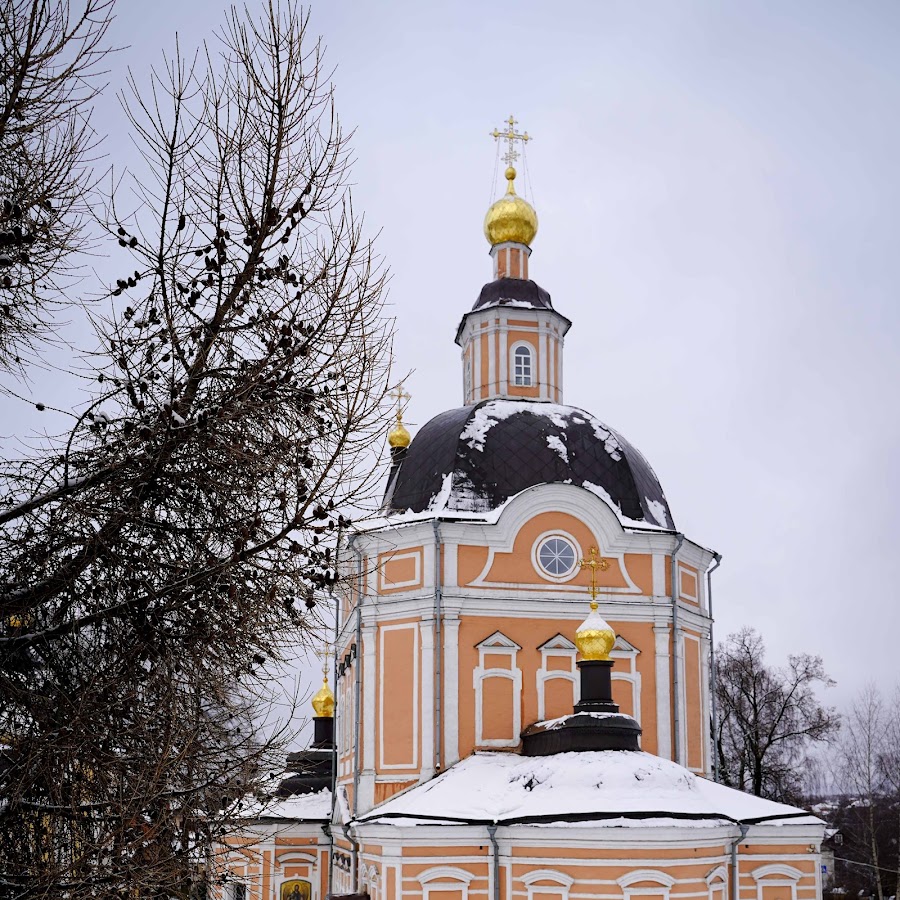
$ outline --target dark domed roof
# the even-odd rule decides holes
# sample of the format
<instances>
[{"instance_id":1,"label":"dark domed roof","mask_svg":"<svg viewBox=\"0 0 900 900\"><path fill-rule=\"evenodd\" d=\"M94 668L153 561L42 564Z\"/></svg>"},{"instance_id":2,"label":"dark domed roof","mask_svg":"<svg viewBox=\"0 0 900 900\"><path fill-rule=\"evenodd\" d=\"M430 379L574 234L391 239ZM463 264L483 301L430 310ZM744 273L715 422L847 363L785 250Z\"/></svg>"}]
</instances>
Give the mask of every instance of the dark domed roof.
<instances>
[{"instance_id":1,"label":"dark domed roof","mask_svg":"<svg viewBox=\"0 0 900 900\"><path fill-rule=\"evenodd\" d=\"M486 306L503 305L516 305L537 308L553 309L550 294L535 282L530 280L503 277L485 284L481 291L478 299L473 307L473 311Z\"/></svg>"},{"instance_id":2,"label":"dark domed roof","mask_svg":"<svg viewBox=\"0 0 900 900\"><path fill-rule=\"evenodd\" d=\"M662 488L646 459L623 438L581 409L542 402L495 399L441 413L420 429L391 477L383 504L387 512L488 512L529 487L544 483L570 483L587 488L608 502L626 524L669 529L675 527Z\"/></svg>"}]
</instances>

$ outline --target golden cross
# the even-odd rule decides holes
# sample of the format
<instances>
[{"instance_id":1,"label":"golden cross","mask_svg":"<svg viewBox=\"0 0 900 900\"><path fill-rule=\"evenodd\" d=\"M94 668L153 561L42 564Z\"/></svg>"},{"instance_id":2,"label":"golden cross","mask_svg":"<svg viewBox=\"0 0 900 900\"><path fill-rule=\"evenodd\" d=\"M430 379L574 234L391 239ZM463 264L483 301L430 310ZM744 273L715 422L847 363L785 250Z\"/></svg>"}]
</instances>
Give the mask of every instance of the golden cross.
<instances>
[{"instance_id":1,"label":"golden cross","mask_svg":"<svg viewBox=\"0 0 900 900\"><path fill-rule=\"evenodd\" d=\"M490 134L496 140L507 140L507 150L502 158L507 166L512 166L519 155L515 150L514 147L516 141L521 141L524 146L528 141L534 139L525 132L520 134L515 131L515 127L518 123L511 114L506 124L507 126L507 131L500 131L495 128Z\"/></svg>"},{"instance_id":2,"label":"golden cross","mask_svg":"<svg viewBox=\"0 0 900 900\"><path fill-rule=\"evenodd\" d=\"M322 658L322 670L324 679L327 680L329 670L329 666L331 649L331 644L326 640L325 640L321 649L316 651L316 654Z\"/></svg>"},{"instance_id":3,"label":"golden cross","mask_svg":"<svg viewBox=\"0 0 900 900\"><path fill-rule=\"evenodd\" d=\"M597 570L604 571L608 570L610 565L609 561L601 556L598 559L596 547L591 547L589 553L591 554L589 559L581 558L580 565L580 569L589 568L591 572L590 596L594 602L599 592L596 582L596 576Z\"/></svg>"},{"instance_id":4,"label":"golden cross","mask_svg":"<svg viewBox=\"0 0 900 900\"><path fill-rule=\"evenodd\" d=\"M402 416L404 405L405 407L404 401L408 402L411 398L411 395L403 390L403 386L401 382L387 395L395 400L397 404L396 419L398 423L402 422Z\"/></svg>"}]
</instances>

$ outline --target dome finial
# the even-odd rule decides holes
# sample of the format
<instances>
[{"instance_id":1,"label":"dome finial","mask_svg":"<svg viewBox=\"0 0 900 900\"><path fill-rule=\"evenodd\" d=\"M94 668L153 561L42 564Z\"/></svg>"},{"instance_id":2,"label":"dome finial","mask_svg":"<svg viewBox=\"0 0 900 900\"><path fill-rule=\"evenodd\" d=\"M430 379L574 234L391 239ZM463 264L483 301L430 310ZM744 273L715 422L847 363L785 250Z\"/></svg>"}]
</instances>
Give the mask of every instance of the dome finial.
<instances>
[{"instance_id":1,"label":"dome finial","mask_svg":"<svg viewBox=\"0 0 900 900\"><path fill-rule=\"evenodd\" d=\"M322 686L312 699L311 704L318 718L330 718L334 717L335 698L328 682L328 670L330 645L326 641L321 651L323 682Z\"/></svg>"},{"instance_id":2,"label":"dome finial","mask_svg":"<svg viewBox=\"0 0 900 900\"><path fill-rule=\"evenodd\" d=\"M392 449L400 449L408 447L411 441L411 435L404 425L402 420L404 405L404 400L408 402L411 398L410 394L404 391L401 382L393 391L389 393L389 396L396 400L397 406L395 417L395 423L388 433L388 443Z\"/></svg>"},{"instance_id":3,"label":"dome finial","mask_svg":"<svg viewBox=\"0 0 900 900\"><path fill-rule=\"evenodd\" d=\"M537 215L532 205L516 194L514 184L517 172L513 165L520 155L515 148L517 143L521 143L523 148L528 141L534 139L527 132L519 133L514 129L518 121L511 115L506 124L506 130L502 131L495 128L490 134L496 141L505 140L508 147L501 158L506 165L505 174L508 183L506 194L493 204L486 214L484 226L485 234L492 247L502 243L516 243L529 246L536 235L538 226Z\"/></svg>"},{"instance_id":4,"label":"dome finial","mask_svg":"<svg viewBox=\"0 0 900 900\"><path fill-rule=\"evenodd\" d=\"M591 598L591 612L577 630L575 642L584 660L608 660L610 651L615 643L615 633L598 611L599 605L596 600L599 590L596 581L597 571L606 571L609 567L609 561L598 555L597 548L591 546L589 559L580 559L580 569L588 568L591 572L591 581L589 591Z\"/></svg>"}]
</instances>

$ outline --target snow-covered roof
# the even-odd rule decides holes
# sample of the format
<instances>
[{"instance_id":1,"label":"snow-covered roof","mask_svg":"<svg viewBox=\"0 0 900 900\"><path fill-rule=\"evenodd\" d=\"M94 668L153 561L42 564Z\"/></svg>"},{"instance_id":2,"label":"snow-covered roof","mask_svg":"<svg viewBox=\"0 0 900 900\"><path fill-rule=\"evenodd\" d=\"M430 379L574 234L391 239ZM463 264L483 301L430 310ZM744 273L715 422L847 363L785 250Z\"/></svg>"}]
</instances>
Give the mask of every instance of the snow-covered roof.
<instances>
[{"instance_id":1,"label":"snow-covered roof","mask_svg":"<svg viewBox=\"0 0 900 900\"><path fill-rule=\"evenodd\" d=\"M246 819L269 819L303 821L327 821L331 818L332 800L331 791L326 788L317 792L276 799L266 802L255 801L243 812Z\"/></svg>"},{"instance_id":2,"label":"snow-covered roof","mask_svg":"<svg viewBox=\"0 0 900 900\"><path fill-rule=\"evenodd\" d=\"M600 751L563 753L545 757L525 757L510 753L477 753L460 762L435 779L404 792L371 811L363 820L410 820L500 824L594 821L606 825L620 825L623 820L638 820L645 825L664 820L708 825L727 821L747 823L798 824L820 824L819 819L793 807L759 798L698 777L679 765L644 752Z\"/></svg>"}]
</instances>

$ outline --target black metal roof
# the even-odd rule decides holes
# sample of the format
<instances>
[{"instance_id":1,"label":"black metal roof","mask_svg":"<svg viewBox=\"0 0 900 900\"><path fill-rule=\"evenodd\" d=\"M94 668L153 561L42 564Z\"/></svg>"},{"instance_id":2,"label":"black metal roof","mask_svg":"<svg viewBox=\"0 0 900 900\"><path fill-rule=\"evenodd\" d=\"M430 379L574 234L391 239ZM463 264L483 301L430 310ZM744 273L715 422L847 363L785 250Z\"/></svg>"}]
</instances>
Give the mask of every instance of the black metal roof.
<instances>
[{"instance_id":1,"label":"black metal roof","mask_svg":"<svg viewBox=\"0 0 900 900\"><path fill-rule=\"evenodd\" d=\"M540 308L553 309L550 294L535 282L531 280L503 277L485 284L473 308L475 310L485 306L509 304L520 304L525 303L534 308Z\"/></svg>"},{"instance_id":2,"label":"black metal roof","mask_svg":"<svg viewBox=\"0 0 900 900\"><path fill-rule=\"evenodd\" d=\"M624 517L656 527L673 528L672 516L658 479L644 457L623 437L581 409L542 402L495 399L441 413L420 429L389 481L384 504L386 512L428 511L488 512L529 487L544 483L570 483L604 492Z\"/></svg>"}]
</instances>

